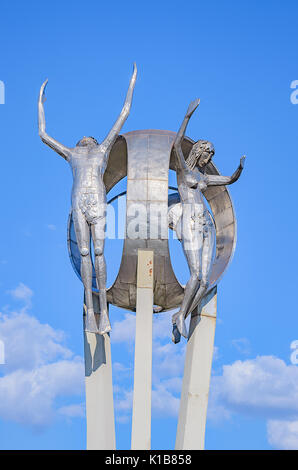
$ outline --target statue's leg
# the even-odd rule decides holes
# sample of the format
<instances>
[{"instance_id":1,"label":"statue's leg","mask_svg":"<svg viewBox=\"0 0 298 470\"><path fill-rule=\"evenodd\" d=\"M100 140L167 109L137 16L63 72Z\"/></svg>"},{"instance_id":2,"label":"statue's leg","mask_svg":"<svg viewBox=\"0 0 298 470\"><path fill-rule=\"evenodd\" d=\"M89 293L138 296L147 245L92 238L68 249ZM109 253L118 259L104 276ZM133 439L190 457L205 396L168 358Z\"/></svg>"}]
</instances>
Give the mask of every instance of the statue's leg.
<instances>
[{"instance_id":1,"label":"statue's leg","mask_svg":"<svg viewBox=\"0 0 298 470\"><path fill-rule=\"evenodd\" d=\"M189 313L191 313L194 309L198 307L206 293L208 289L209 285L209 278L212 265L212 258L215 241L215 233L213 225L211 223L207 223L205 227L203 240L202 257L202 277L199 289L196 294L190 307Z\"/></svg>"},{"instance_id":2,"label":"statue's leg","mask_svg":"<svg viewBox=\"0 0 298 470\"><path fill-rule=\"evenodd\" d=\"M181 335L187 338L188 334L186 326L185 319L189 311L190 305L198 289L201 275L200 270L202 252L203 234L202 230L196 230L189 224L184 226L182 234L182 245L189 267L191 276L185 288L183 300L179 311L172 316L173 328L173 332L172 339L174 343L178 343Z\"/></svg>"},{"instance_id":3,"label":"statue's leg","mask_svg":"<svg viewBox=\"0 0 298 470\"><path fill-rule=\"evenodd\" d=\"M105 226L105 217L103 217L98 220L96 224L91 224L91 230L94 247L95 263L95 267L97 283L99 292L100 313L99 320L99 330L100 334L108 333L111 329L108 313L107 301L106 296L106 265L104 255L104 250L105 232L104 234Z\"/></svg>"},{"instance_id":4,"label":"statue's leg","mask_svg":"<svg viewBox=\"0 0 298 470\"><path fill-rule=\"evenodd\" d=\"M73 210L73 220L75 232L79 250L81 255L81 276L85 291L85 299L87 311L85 326L86 331L94 333L98 333L98 330L94 313L92 294L92 265L90 251L90 228L84 216L80 210Z\"/></svg>"}]
</instances>

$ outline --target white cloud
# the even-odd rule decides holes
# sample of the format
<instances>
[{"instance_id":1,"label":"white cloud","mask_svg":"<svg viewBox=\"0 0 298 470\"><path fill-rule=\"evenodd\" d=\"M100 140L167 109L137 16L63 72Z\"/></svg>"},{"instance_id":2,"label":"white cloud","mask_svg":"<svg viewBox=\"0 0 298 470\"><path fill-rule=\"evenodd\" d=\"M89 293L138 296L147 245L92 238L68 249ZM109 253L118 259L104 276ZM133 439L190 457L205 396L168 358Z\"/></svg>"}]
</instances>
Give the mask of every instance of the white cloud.
<instances>
[{"instance_id":1,"label":"white cloud","mask_svg":"<svg viewBox=\"0 0 298 470\"><path fill-rule=\"evenodd\" d=\"M288 365L282 360L273 356L260 356L251 360L241 361L239 360L230 365L223 366L223 372L222 376L213 377L212 382L212 386L213 396L222 401L228 409L251 415L253 414L260 416L271 418L291 418L298 416L298 368L292 365Z\"/></svg>"},{"instance_id":2,"label":"white cloud","mask_svg":"<svg viewBox=\"0 0 298 470\"><path fill-rule=\"evenodd\" d=\"M58 411L60 414L65 416L69 418L80 417L85 417L86 412L85 407L85 403L81 403L79 404L74 404L65 406L58 409Z\"/></svg>"},{"instance_id":3,"label":"white cloud","mask_svg":"<svg viewBox=\"0 0 298 470\"><path fill-rule=\"evenodd\" d=\"M123 363L115 362L113 364L113 371L117 373L121 373L121 372L125 373L131 370L130 368L126 367Z\"/></svg>"},{"instance_id":4,"label":"white cloud","mask_svg":"<svg viewBox=\"0 0 298 470\"><path fill-rule=\"evenodd\" d=\"M174 345L171 341L171 332L172 326L171 317L174 312L166 312L153 316L153 359L152 394L152 412L159 417L170 416L176 417L178 413L183 370L184 364L185 343L182 339L182 344ZM131 389L131 382L126 379L133 379L131 369L126 369L121 363L114 363L114 370L118 373L113 377L116 381L115 398L116 418L118 422L128 422L132 409L133 392ZM111 342L127 342L133 361L134 349L129 347L134 343L135 327L135 314L126 313L123 319L114 323L111 335ZM119 375L118 372L128 372L129 378L124 374Z\"/></svg>"},{"instance_id":5,"label":"white cloud","mask_svg":"<svg viewBox=\"0 0 298 470\"><path fill-rule=\"evenodd\" d=\"M14 289L7 292L15 299L25 301L25 307L29 308L31 305L31 300L33 295L33 291L27 286L24 283L20 282L18 286Z\"/></svg>"},{"instance_id":6,"label":"white cloud","mask_svg":"<svg viewBox=\"0 0 298 470\"><path fill-rule=\"evenodd\" d=\"M251 351L249 339L245 338L238 338L240 339L236 339L232 340L232 344L237 350L239 352L244 355L246 355L250 354L250 349Z\"/></svg>"},{"instance_id":7,"label":"white cloud","mask_svg":"<svg viewBox=\"0 0 298 470\"><path fill-rule=\"evenodd\" d=\"M4 314L0 313L0 337L5 346L5 359L6 363L5 368L6 373L13 370L20 369L28 370L50 362L58 358L69 359L73 354L69 349L62 344L65 338L64 332L53 329L50 325L40 323L37 318L21 311L21 313L15 312L8 314Z\"/></svg>"},{"instance_id":8,"label":"white cloud","mask_svg":"<svg viewBox=\"0 0 298 470\"><path fill-rule=\"evenodd\" d=\"M157 378L164 377L162 378L169 377L182 376L184 367L185 353L186 346L185 343L181 344L174 344L171 342L166 344L162 344L158 341L154 341L153 346L153 374L157 374Z\"/></svg>"},{"instance_id":9,"label":"white cloud","mask_svg":"<svg viewBox=\"0 0 298 470\"><path fill-rule=\"evenodd\" d=\"M178 415L180 399L177 397L167 388L166 383L161 382L160 384L155 387L152 391L152 409L153 413L160 417L161 416L172 416L176 417Z\"/></svg>"},{"instance_id":10,"label":"white cloud","mask_svg":"<svg viewBox=\"0 0 298 470\"><path fill-rule=\"evenodd\" d=\"M259 356L249 360L238 360L231 364L223 366L222 374L212 376L208 412L208 419L214 422L230 419L236 414L240 414L264 419L267 423L267 430L268 440L272 447L284 449L298 449L298 368L293 365L289 365L279 358L272 356ZM177 417L179 405L185 355L186 343L183 339L179 345L171 344L171 316L173 312L167 312L153 316L153 374L152 407L153 413L160 418L167 416ZM123 422L127 422L131 413L133 392L129 383L118 376L116 400L117 420ZM134 340L135 328L135 314L126 314L123 320L116 322L116 341L127 342L130 346ZM250 341L245 338L234 339L232 343L240 354L250 354ZM218 358L218 348L214 347L214 359ZM123 369L122 365L117 365L119 372ZM114 327L111 336L112 342L115 331Z\"/></svg>"},{"instance_id":11,"label":"white cloud","mask_svg":"<svg viewBox=\"0 0 298 470\"><path fill-rule=\"evenodd\" d=\"M127 415L119 415L117 414L115 418L117 422L121 424L125 424L129 423L129 421L130 417Z\"/></svg>"},{"instance_id":12,"label":"white cloud","mask_svg":"<svg viewBox=\"0 0 298 470\"><path fill-rule=\"evenodd\" d=\"M52 422L55 417L55 399L60 396L79 394L83 392L83 376L84 370L82 362L79 358L69 361L59 361L30 370L17 370L0 378L0 416L4 419L14 421L24 425L28 425L38 430L46 427Z\"/></svg>"},{"instance_id":13,"label":"white cloud","mask_svg":"<svg viewBox=\"0 0 298 470\"><path fill-rule=\"evenodd\" d=\"M220 356L219 349L217 346L214 346L213 353L213 361L217 361L218 360Z\"/></svg>"},{"instance_id":14,"label":"white cloud","mask_svg":"<svg viewBox=\"0 0 298 470\"><path fill-rule=\"evenodd\" d=\"M128 342L134 342L135 332L135 314L125 313L124 315L124 319L119 321L115 321L112 325L111 341L115 343Z\"/></svg>"},{"instance_id":15,"label":"white cloud","mask_svg":"<svg viewBox=\"0 0 298 470\"><path fill-rule=\"evenodd\" d=\"M298 421L286 421L270 420L267 424L267 430L268 440L271 446L277 449L284 450L298 450Z\"/></svg>"},{"instance_id":16,"label":"white cloud","mask_svg":"<svg viewBox=\"0 0 298 470\"><path fill-rule=\"evenodd\" d=\"M171 340L172 328L172 323L171 318L173 314L174 311L168 311L170 312L165 312L158 314L153 315L153 335L154 339L166 339Z\"/></svg>"},{"instance_id":17,"label":"white cloud","mask_svg":"<svg viewBox=\"0 0 298 470\"><path fill-rule=\"evenodd\" d=\"M288 365L282 360L273 356L259 356L254 359L242 361L238 360L232 364L223 366L223 375L212 377L208 414L208 418L212 420L228 419L235 413L263 418L267 421L267 435L269 443L275 448L286 449L298 448L298 368L292 365Z\"/></svg>"},{"instance_id":18,"label":"white cloud","mask_svg":"<svg viewBox=\"0 0 298 470\"><path fill-rule=\"evenodd\" d=\"M164 380L168 378L182 377L184 366L186 343L182 337L180 344L174 344L171 339L172 335L172 323L171 318L174 311L170 311L154 316L153 327L153 381L157 386L161 380Z\"/></svg>"},{"instance_id":19,"label":"white cloud","mask_svg":"<svg viewBox=\"0 0 298 470\"><path fill-rule=\"evenodd\" d=\"M38 319L29 314L28 311L33 292L30 288L21 283L16 288L10 292L13 298L24 301L25 306L18 312L12 312L0 313L0 338L5 346L5 364L0 366L0 418L17 422L37 430L43 429L59 416L83 416L79 412L76 405L66 405L59 409L56 400L60 397L66 397L70 400L73 395L82 395L84 391L84 369L82 357L76 357L71 350L64 345L65 336L63 332L55 330L49 325L40 323Z\"/></svg>"},{"instance_id":20,"label":"white cloud","mask_svg":"<svg viewBox=\"0 0 298 470\"><path fill-rule=\"evenodd\" d=\"M218 425L231 418L231 412L225 403L221 402L221 401L217 396L215 400L214 398L214 394L215 395L211 385L210 393L209 397L208 406L207 419L208 421Z\"/></svg>"},{"instance_id":21,"label":"white cloud","mask_svg":"<svg viewBox=\"0 0 298 470\"><path fill-rule=\"evenodd\" d=\"M130 411L132 407L133 395L133 391L131 390L125 390L123 393L123 397L117 401L116 407L119 411L120 410Z\"/></svg>"},{"instance_id":22,"label":"white cloud","mask_svg":"<svg viewBox=\"0 0 298 470\"><path fill-rule=\"evenodd\" d=\"M178 394L176 395L180 395L181 391L182 383L182 373L181 376L169 377L171 378L161 380L160 382L163 387L172 392Z\"/></svg>"},{"instance_id":23,"label":"white cloud","mask_svg":"<svg viewBox=\"0 0 298 470\"><path fill-rule=\"evenodd\" d=\"M180 392L181 381L178 378L173 381L161 381L153 386L152 393L152 413L160 418L170 416L177 417L179 409L179 405L180 399L172 392L177 392L178 388ZM116 416L116 420L120 422L127 422L132 412L133 396L133 390L126 390L125 388L118 385L115 402Z\"/></svg>"},{"instance_id":24,"label":"white cloud","mask_svg":"<svg viewBox=\"0 0 298 470\"><path fill-rule=\"evenodd\" d=\"M53 224L48 224L47 227L49 230L54 231L55 231L57 227Z\"/></svg>"},{"instance_id":25,"label":"white cloud","mask_svg":"<svg viewBox=\"0 0 298 470\"><path fill-rule=\"evenodd\" d=\"M134 342L135 335L136 315L132 313L125 313L123 319L114 322L112 325L111 341L116 343L125 342ZM171 318L174 311L170 311L159 314L153 314L153 339L167 339L171 340L172 327L172 323Z\"/></svg>"}]
</instances>

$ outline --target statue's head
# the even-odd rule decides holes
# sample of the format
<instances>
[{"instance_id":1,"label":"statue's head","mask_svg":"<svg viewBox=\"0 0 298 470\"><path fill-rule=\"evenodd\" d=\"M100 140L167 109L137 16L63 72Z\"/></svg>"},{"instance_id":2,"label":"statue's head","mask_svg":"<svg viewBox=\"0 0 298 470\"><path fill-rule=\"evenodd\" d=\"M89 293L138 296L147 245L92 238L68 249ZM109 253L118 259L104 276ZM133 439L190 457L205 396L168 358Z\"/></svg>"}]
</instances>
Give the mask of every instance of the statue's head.
<instances>
[{"instance_id":1,"label":"statue's head","mask_svg":"<svg viewBox=\"0 0 298 470\"><path fill-rule=\"evenodd\" d=\"M189 155L186 161L189 168L193 170L197 166L200 168L204 168L211 160L215 152L214 146L211 142L204 140L198 140L193 146Z\"/></svg>"},{"instance_id":2,"label":"statue's head","mask_svg":"<svg viewBox=\"0 0 298 470\"><path fill-rule=\"evenodd\" d=\"M81 147L93 146L97 146L98 144L97 140L93 137L86 137L84 136L76 145L76 146Z\"/></svg>"}]
</instances>

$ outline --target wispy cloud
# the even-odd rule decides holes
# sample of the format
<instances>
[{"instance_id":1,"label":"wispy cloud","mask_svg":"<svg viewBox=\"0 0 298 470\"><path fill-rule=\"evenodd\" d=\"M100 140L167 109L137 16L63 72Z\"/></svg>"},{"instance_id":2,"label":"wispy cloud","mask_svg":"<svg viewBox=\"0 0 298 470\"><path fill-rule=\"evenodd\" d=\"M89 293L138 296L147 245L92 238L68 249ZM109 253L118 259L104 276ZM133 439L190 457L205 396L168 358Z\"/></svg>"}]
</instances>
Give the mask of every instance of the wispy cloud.
<instances>
[{"instance_id":1,"label":"wispy cloud","mask_svg":"<svg viewBox=\"0 0 298 470\"><path fill-rule=\"evenodd\" d=\"M232 346L240 353L244 355L246 355L250 354L251 350L251 348L249 340L246 338L238 338L240 339L236 339L232 340Z\"/></svg>"},{"instance_id":2,"label":"wispy cloud","mask_svg":"<svg viewBox=\"0 0 298 470\"><path fill-rule=\"evenodd\" d=\"M23 301L25 304L25 308L30 308L31 306L31 302L33 294L33 292L28 286L21 282L20 282L16 288L8 291L8 292L14 299Z\"/></svg>"},{"instance_id":3,"label":"wispy cloud","mask_svg":"<svg viewBox=\"0 0 298 470\"><path fill-rule=\"evenodd\" d=\"M58 409L58 413L69 418L84 417L85 417L86 410L85 407L85 403L81 403L79 404L75 404L64 406Z\"/></svg>"},{"instance_id":4,"label":"wispy cloud","mask_svg":"<svg viewBox=\"0 0 298 470\"><path fill-rule=\"evenodd\" d=\"M273 356L259 356L248 360L238 360L231 364L222 366L222 372L212 376L211 381L208 415L209 422L218 424L239 415L261 418L267 423L267 436L269 444L274 448L285 449L298 449L298 366L288 365L282 360ZM160 419L164 417L177 417L179 406L186 345L185 341L177 345L171 344L171 319L172 311L154 316L153 327L154 332L153 351L153 369L152 410L154 415ZM133 392L132 387L133 371L131 368L130 375L116 374L116 391L115 395L116 411L116 419L120 422L128 422L131 416ZM130 346L134 340L135 328L135 314L126 314L122 321L116 321L116 342L125 342ZM250 354L251 349L249 339L241 338L231 342L239 354ZM133 362L133 349L129 348L130 362ZM124 365L117 364L118 372L124 371ZM114 342L115 323L110 337ZM216 347L214 361L220 355Z\"/></svg>"},{"instance_id":5,"label":"wispy cloud","mask_svg":"<svg viewBox=\"0 0 298 470\"><path fill-rule=\"evenodd\" d=\"M125 313L123 319L119 321L115 321L113 324L113 331L112 338L111 338L114 343L121 343L130 342L128 343L134 342L135 330L135 315L130 313Z\"/></svg>"},{"instance_id":6,"label":"wispy cloud","mask_svg":"<svg viewBox=\"0 0 298 470\"><path fill-rule=\"evenodd\" d=\"M0 378L0 416L4 419L14 421L23 425L29 426L38 431L48 427L56 417L55 400L61 396L70 396L83 393L83 376L84 370L82 362L79 358L67 361L58 361L28 370L19 369Z\"/></svg>"},{"instance_id":7,"label":"wispy cloud","mask_svg":"<svg viewBox=\"0 0 298 470\"><path fill-rule=\"evenodd\" d=\"M59 416L82 416L75 405L71 403L59 410L56 403L59 397L67 397L71 401L73 396L82 396L84 391L84 368L82 358L75 356L71 350L65 346L65 336L63 332L56 330L49 325L40 323L38 319L29 313L33 291L21 282L17 287L9 292L14 299L22 301L24 305L20 310L0 313L0 338L5 345L5 364L0 366L0 418L13 421L32 428L39 431L47 427Z\"/></svg>"},{"instance_id":8,"label":"wispy cloud","mask_svg":"<svg viewBox=\"0 0 298 470\"><path fill-rule=\"evenodd\" d=\"M118 362L114 362L113 365L113 370L118 373L122 373L121 372L125 373L131 370L128 366L127 368L123 363Z\"/></svg>"},{"instance_id":9,"label":"wispy cloud","mask_svg":"<svg viewBox=\"0 0 298 470\"><path fill-rule=\"evenodd\" d=\"M49 230L54 231L57 229L56 225L52 224L47 224L47 226L46 226Z\"/></svg>"},{"instance_id":10,"label":"wispy cloud","mask_svg":"<svg viewBox=\"0 0 298 470\"><path fill-rule=\"evenodd\" d=\"M162 382L162 380L159 384L155 384L155 386L152 391L152 409L154 415L159 417L170 416L174 417L178 416L180 399L167 387L167 382Z\"/></svg>"},{"instance_id":11,"label":"wispy cloud","mask_svg":"<svg viewBox=\"0 0 298 470\"><path fill-rule=\"evenodd\" d=\"M152 411L155 416L159 418L168 417L177 417L179 406L179 399L181 388L184 362L185 344L174 345L171 341L171 317L174 312L167 312L153 316L153 359L152 392ZM127 423L131 417L133 393L132 387L133 375L133 368L126 368L123 364L114 363L114 378L116 382L115 397L116 418L118 422ZM134 343L135 329L135 315L128 313L124 315L123 320L114 322L111 337L112 343L126 343L128 347L129 362L133 364L134 349L130 347Z\"/></svg>"},{"instance_id":12,"label":"wispy cloud","mask_svg":"<svg viewBox=\"0 0 298 470\"><path fill-rule=\"evenodd\" d=\"M54 329L49 325L40 323L38 319L28 313L20 312L12 312L4 314L0 313L0 337L5 345L6 364L4 369L6 373L17 369L28 370L47 364L60 359L70 359L73 355L72 351L63 344L65 340L64 332Z\"/></svg>"},{"instance_id":13,"label":"wispy cloud","mask_svg":"<svg viewBox=\"0 0 298 470\"><path fill-rule=\"evenodd\" d=\"M298 368L292 365L288 365L282 360L273 356L259 356L253 359L243 361L237 360L233 364L223 366L222 376L212 376L211 393L208 414L210 419L226 419L237 413L244 415L262 418L267 421L268 439L269 443L277 448L286 448L287 442L291 442L291 448L295 445L298 450L298 437L297 428L293 423L298 421ZM283 432L277 433L277 423L282 423Z\"/></svg>"},{"instance_id":14,"label":"wispy cloud","mask_svg":"<svg viewBox=\"0 0 298 470\"><path fill-rule=\"evenodd\" d=\"M278 449L283 450L298 450L298 420L294 421L287 421L269 420L267 424L267 430L268 440L271 446Z\"/></svg>"}]
</instances>

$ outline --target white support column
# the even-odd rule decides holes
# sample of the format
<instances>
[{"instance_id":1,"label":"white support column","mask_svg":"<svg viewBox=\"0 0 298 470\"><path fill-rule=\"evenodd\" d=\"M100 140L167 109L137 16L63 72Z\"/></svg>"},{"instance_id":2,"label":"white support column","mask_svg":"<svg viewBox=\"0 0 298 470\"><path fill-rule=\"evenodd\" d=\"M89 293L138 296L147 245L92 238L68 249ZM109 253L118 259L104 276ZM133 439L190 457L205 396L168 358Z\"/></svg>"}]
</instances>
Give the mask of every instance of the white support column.
<instances>
[{"instance_id":1,"label":"white support column","mask_svg":"<svg viewBox=\"0 0 298 470\"><path fill-rule=\"evenodd\" d=\"M112 373L110 338L108 334L102 335L86 332L84 332L85 379L86 395L87 440L87 450L116 450L113 396ZM93 296L96 303L95 296Z\"/></svg>"},{"instance_id":2,"label":"white support column","mask_svg":"<svg viewBox=\"0 0 298 470\"><path fill-rule=\"evenodd\" d=\"M191 319L189 336L186 353L184 372L180 405L175 450L199 450L204 449L205 441L205 432L209 390L211 373L215 331L217 310L217 290L215 286L204 299L201 312L193 312Z\"/></svg>"},{"instance_id":3,"label":"white support column","mask_svg":"<svg viewBox=\"0 0 298 470\"><path fill-rule=\"evenodd\" d=\"M137 287L136 320L135 354L134 373L133 413L132 415L132 426L131 449L136 450L147 450L151 448L151 400L152 378L152 339L153 305L153 251L147 250L138 250Z\"/></svg>"}]
</instances>

